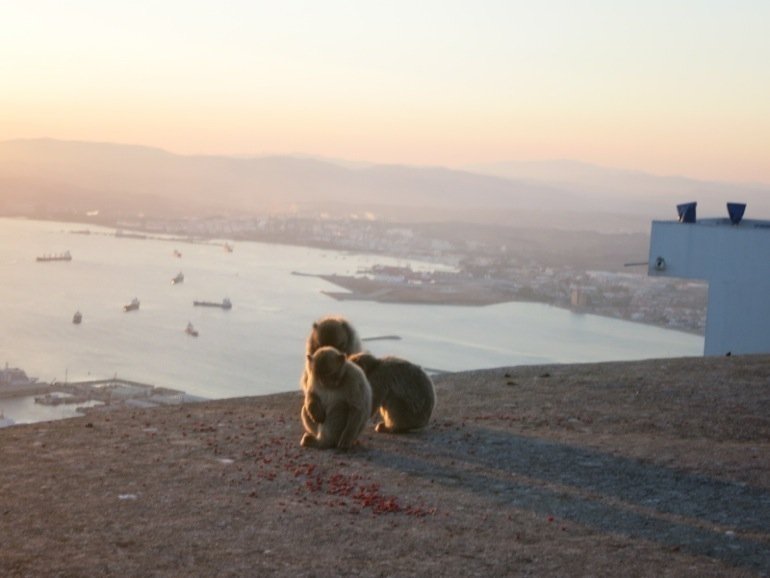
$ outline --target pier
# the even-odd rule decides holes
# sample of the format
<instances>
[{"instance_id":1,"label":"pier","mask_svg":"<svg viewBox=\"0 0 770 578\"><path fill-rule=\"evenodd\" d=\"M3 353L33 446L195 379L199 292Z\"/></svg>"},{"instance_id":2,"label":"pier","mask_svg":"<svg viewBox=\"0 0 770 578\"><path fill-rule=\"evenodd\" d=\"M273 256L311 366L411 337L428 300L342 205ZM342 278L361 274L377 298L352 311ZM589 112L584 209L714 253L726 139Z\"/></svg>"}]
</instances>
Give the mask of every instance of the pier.
<instances>
[{"instance_id":1,"label":"pier","mask_svg":"<svg viewBox=\"0 0 770 578\"><path fill-rule=\"evenodd\" d=\"M79 381L73 382L54 382L49 386L49 390L35 398L36 403L48 405L72 404L98 401L104 405L165 405L196 400L182 391L152 385L130 380L116 378Z\"/></svg>"}]
</instances>

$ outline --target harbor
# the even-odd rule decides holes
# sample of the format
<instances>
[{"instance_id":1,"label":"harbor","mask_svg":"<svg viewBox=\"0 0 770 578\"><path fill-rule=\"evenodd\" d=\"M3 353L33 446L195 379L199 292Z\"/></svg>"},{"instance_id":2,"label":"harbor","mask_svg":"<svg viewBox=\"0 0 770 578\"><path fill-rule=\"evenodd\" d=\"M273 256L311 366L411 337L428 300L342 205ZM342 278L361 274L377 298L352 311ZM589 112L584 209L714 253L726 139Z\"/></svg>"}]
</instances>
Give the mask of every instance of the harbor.
<instances>
[{"instance_id":1,"label":"harbor","mask_svg":"<svg viewBox=\"0 0 770 578\"><path fill-rule=\"evenodd\" d=\"M1 361L23 368L44 383L118 377L172 388L211 399L295 391L308 327L320 314L341 314L352 320L363 338L397 334L401 340L375 340L365 343L375 356L396 355L411 359L422 366L450 371L515 364L665 357L701 354L703 339L662 329L583 314L535 303L509 302L481 307L439 304L427 308L399 302L382 303L362 300L334 301L321 291L344 291L316 276L293 275L291 271L355 276L379 266L409 266L413 272L435 270L432 264L371 255L345 253L288 246L241 242L230 255L219 245L191 245L182 249L183 268L167 241L119 239L112 235L70 235L67 224L1 220L0 267L6 281L0 292L8 306L0 339ZM51 268L34 262L34 256L59 247L72 250L73 263L55 268L56 294L51 295ZM141 301L139 311L123 312L134 296ZM23 254L11 244L15 238L28 238ZM172 285L170 280L182 270L185 282ZM219 307L194 306L196 300L218 303ZM82 312L81 324L72 323L76 310ZM233 307L228 311L220 306L227 296ZM56 408L31 402L33 409ZM185 332L189 322L199 337ZM0 409L12 415L1 400Z\"/></svg>"},{"instance_id":2,"label":"harbor","mask_svg":"<svg viewBox=\"0 0 770 578\"><path fill-rule=\"evenodd\" d=\"M188 394L183 391L115 377L110 378L76 381L63 381L41 382L34 378L29 378L22 369L8 367L7 363L5 368L0 370L0 407L3 417L0 427L5 427L17 424L68 418L94 411L115 410L125 408L147 408L172 405L176 405L204 400L204 398Z\"/></svg>"},{"instance_id":3,"label":"harbor","mask_svg":"<svg viewBox=\"0 0 770 578\"><path fill-rule=\"evenodd\" d=\"M0 399L12 397L20 397L45 393L49 390L50 385L39 381L35 378L28 376L25 371L20 368L12 367L6 362L4 368L0 369Z\"/></svg>"},{"instance_id":4,"label":"harbor","mask_svg":"<svg viewBox=\"0 0 770 578\"><path fill-rule=\"evenodd\" d=\"M190 396L182 391L119 378L70 382L53 382L50 386L50 391L35 397L35 402L46 405L72 404L92 402L98 402L105 406L121 406L146 407L162 405L173 405L201 399Z\"/></svg>"}]
</instances>

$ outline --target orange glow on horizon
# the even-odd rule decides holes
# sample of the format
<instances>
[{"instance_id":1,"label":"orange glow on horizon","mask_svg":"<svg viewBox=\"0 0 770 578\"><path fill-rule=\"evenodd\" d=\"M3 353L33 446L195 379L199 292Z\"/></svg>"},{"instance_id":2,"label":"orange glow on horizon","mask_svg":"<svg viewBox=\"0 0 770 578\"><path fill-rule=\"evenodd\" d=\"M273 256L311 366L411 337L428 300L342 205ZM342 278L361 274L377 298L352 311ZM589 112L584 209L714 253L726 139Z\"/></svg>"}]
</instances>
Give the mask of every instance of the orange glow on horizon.
<instances>
[{"instance_id":1,"label":"orange glow on horizon","mask_svg":"<svg viewBox=\"0 0 770 578\"><path fill-rule=\"evenodd\" d=\"M491 2L482 9L428 0L419 9L399 0L387 9L368 2L353 9L334 0L322 7L309 1L282 7L235 1L225 13L211 3L152 5L155 17L148 20L143 0L132 6L99 6L77 0L42 13L22 3L0 8L8 33L0 37L0 54L14 54L4 64L3 89L0 93L0 140L42 137L156 146L179 154L259 155L266 154L304 154L369 162L457 167L510 160L573 159L606 166L707 179L770 183L770 77L764 73L770 50L762 23L770 20L770 4L754 2L737 12L728 2L688 8L655 1L633 9L621 4L608 11L600 2L579 10L567 0L549 0L541 6Z\"/></svg>"}]
</instances>

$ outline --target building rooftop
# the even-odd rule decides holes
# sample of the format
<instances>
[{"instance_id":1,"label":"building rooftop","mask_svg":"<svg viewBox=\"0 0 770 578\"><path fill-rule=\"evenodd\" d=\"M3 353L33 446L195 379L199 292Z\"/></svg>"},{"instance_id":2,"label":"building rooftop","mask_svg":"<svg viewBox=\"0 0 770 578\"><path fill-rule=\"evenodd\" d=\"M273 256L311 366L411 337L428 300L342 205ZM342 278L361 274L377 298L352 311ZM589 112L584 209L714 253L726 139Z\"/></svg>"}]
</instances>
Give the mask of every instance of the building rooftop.
<instances>
[{"instance_id":1,"label":"building rooftop","mask_svg":"<svg viewBox=\"0 0 770 578\"><path fill-rule=\"evenodd\" d=\"M738 224L734 224L729 218L704 218L698 219L694 222L683 222L675 220L655 220L654 223L677 223L690 226L695 225L714 227L719 226L726 226L738 229L770 229L770 220L752 219L742 219Z\"/></svg>"}]
</instances>

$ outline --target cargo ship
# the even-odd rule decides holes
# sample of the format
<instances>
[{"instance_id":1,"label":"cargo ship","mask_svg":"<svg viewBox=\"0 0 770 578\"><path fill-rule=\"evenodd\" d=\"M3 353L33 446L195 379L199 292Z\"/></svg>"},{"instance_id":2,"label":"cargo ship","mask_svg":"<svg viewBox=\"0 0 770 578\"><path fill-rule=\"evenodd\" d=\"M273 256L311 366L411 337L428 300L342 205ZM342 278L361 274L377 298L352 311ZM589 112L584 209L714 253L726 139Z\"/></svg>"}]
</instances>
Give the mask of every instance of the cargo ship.
<instances>
[{"instance_id":1,"label":"cargo ship","mask_svg":"<svg viewBox=\"0 0 770 578\"><path fill-rule=\"evenodd\" d=\"M232 309L232 304L229 298L224 298L221 302L217 302L203 301L195 300L193 303L194 306L217 307L227 310Z\"/></svg>"},{"instance_id":2,"label":"cargo ship","mask_svg":"<svg viewBox=\"0 0 770 578\"><path fill-rule=\"evenodd\" d=\"M35 259L39 262L62 261L71 261L72 257L70 251L66 251L66 252L58 254L46 254L38 257Z\"/></svg>"}]
</instances>

